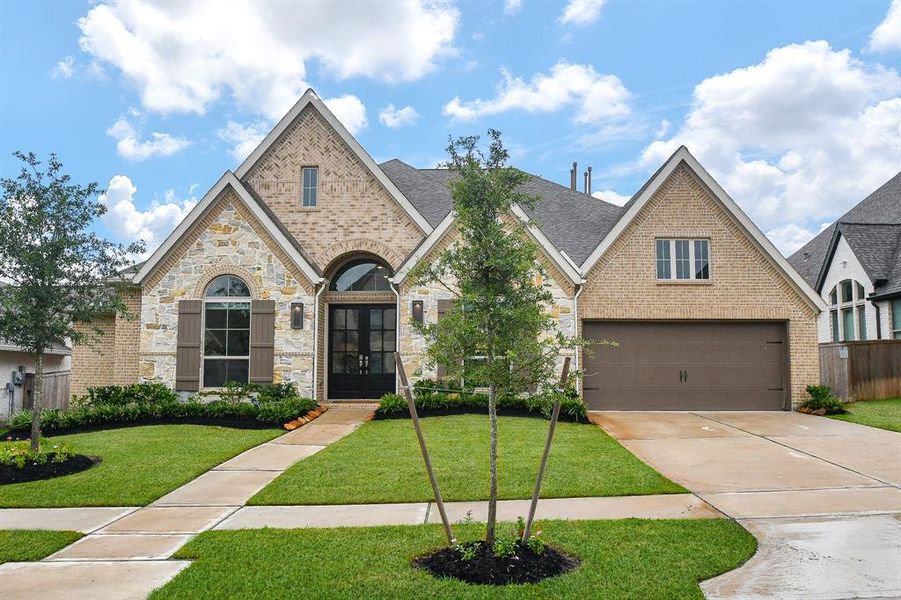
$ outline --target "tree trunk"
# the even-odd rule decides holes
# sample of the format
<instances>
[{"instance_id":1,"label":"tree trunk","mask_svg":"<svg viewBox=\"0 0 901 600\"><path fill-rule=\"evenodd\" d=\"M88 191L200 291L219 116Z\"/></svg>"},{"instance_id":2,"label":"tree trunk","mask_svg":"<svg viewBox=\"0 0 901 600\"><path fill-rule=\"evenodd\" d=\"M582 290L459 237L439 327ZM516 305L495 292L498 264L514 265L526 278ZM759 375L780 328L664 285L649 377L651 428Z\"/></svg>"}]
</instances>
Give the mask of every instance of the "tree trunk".
<instances>
[{"instance_id":1,"label":"tree trunk","mask_svg":"<svg viewBox=\"0 0 901 600\"><path fill-rule=\"evenodd\" d=\"M39 353L35 355L35 379L32 412L31 439L31 450L38 452L41 433L40 427L42 400L43 402L43 353Z\"/></svg>"},{"instance_id":2,"label":"tree trunk","mask_svg":"<svg viewBox=\"0 0 901 600\"><path fill-rule=\"evenodd\" d=\"M488 508L486 541L489 545L493 545L495 541L498 496L497 485L497 409L496 411L497 393L496 386L492 383L489 387L488 405L489 411L490 437L489 460L490 478L489 501Z\"/></svg>"}]
</instances>

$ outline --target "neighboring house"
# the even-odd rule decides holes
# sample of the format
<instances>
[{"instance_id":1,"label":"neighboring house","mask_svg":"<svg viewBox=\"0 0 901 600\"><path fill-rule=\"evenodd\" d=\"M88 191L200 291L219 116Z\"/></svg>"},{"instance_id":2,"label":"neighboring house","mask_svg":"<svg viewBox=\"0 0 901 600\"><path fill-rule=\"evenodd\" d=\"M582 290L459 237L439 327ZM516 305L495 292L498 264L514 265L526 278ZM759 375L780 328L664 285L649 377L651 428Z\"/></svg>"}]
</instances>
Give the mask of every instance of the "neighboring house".
<instances>
[{"instance_id":1,"label":"neighboring house","mask_svg":"<svg viewBox=\"0 0 901 600\"><path fill-rule=\"evenodd\" d=\"M820 315L818 322L818 338L821 343L831 342L901 338L901 171L809 242L789 258L789 261L830 307Z\"/></svg>"},{"instance_id":2,"label":"neighboring house","mask_svg":"<svg viewBox=\"0 0 901 600\"><path fill-rule=\"evenodd\" d=\"M431 260L456 237L446 170L414 168L396 159L378 165L310 89L234 172L228 170L136 273L126 302L138 319L110 318L103 348L74 355L76 393L89 385L140 380L160 381L186 393L219 388L226 380L296 382L301 392L322 399L376 398L397 388L393 353L397 348L414 378L436 376L425 363L425 343L410 324L414 318L434 323L449 307L451 295L440 285L415 286L408 275L415 263ZM622 208L533 175L525 190L539 197L535 210L514 209L512 217L528 223L554 298L549 310L563 334L616 340L620 346L574 355L575 367L585 369L583 392L590 408L659 409L783 409L803 400L805 386L819 381L815 320L825 304L687 150L681 147Z\"/></svg>"},{"instance_id":3,"label":"neighboring house","mask_svg":"<svg viewBox=\"0 0 901 600\"><path fill-rule=\"evenodd\" d=\"M12 414L26 407L30 407L33 390L34 357L20 348L0 340L0 420L5 420ZM69 394L69 375L71 363L71 351L69 347L52 347L44 356L44 367L46 387L45 391L50 393L45 404L57 407L64 404Z\"/></svg>"}]
</instances>

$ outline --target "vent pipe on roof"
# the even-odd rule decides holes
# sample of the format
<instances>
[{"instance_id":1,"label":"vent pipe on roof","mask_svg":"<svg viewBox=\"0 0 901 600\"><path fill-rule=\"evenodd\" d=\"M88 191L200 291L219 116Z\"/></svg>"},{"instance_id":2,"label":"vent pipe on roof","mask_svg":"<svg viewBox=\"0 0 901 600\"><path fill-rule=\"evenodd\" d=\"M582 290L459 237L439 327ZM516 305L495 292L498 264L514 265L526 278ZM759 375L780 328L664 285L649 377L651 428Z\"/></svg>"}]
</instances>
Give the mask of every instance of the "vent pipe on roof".
<instances>
[{"instance_id":1,"label":"vent pipe on roof","mask_svg":"<svg viewBox=\"0 0 901 600\"><path fill-rule=\"evenodd\" d=\"M592 168L590 165L587 169L587 179L586 194L591 195L592 191Z\"/></svg>"},{"instance_id":2,"label":"vent pipe on roof","mask_svg":"<svg viewBox=\"0 0 901 600\"><path fill-rule=\"evenodd\" d=\"M573 162L572 168L570 172L570 187L574 192L577 188L577 162Z\"/></svg>"}]
</instances>

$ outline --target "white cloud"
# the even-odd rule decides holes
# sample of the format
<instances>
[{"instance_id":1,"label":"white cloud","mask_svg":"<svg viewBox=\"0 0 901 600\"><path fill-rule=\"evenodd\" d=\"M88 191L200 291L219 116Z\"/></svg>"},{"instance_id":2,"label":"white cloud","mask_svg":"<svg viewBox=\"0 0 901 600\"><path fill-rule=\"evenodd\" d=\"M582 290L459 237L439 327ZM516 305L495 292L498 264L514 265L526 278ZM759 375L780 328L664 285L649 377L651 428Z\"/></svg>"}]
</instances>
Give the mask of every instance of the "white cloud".
<instances>
[{"instance_id":1,"label":"white cloud","mask_svg":"<svg viewBox=\"0 0 901 600\"><path fill-rule=\"evenodd\" d=\"M140 133L133 123L123 116L118 119L113 125L108 128L107 134L117 140L117 151L120 156L129 160L139 161L158 156L169 156L191 145L192 142L182 137L174 137L168 133L152 132L149 139L140 140ZM143 115L133 110L131 115L140 119Z\"/></svg>"},{"instance_id":2,"label":"white cloud","mask_svg":"<svg viewBox=\"0 0 901 600\"><path fill-rule=\"evenodd\" d=\"M605 0L570 0L559 18L560 22L564 24L587 25L593 22L599 18Z\"/></svg>"},{"instance_id":3,"label":"white cloud","mask_svg":"<svg viewBox=\"0 0 901 600\"><path fill-rule=\"evenodd\" d=\"M529 83L502 70L503 79L494 98L462 101L457 96L444 106L444 114L460 121L468 121L513 110L523 110L527 112L554 112L568 105L575 105L574 122L585 124L595 124L614 118L627 116L631 112L630 101L631 95L619 78L613 75L597 73L591 65L573 64L561 61L552 67L550 74L536 73Z\"/></svg>"},{"instance_id":4,"label":"white cloud","mask_svg":"<svg viewBox=\"0 0 901 600\"><path fill-rule=\"evenodd\" d=\"M789 256L799 249L817 234L825 228L829 226L830 222L826 222L818 229L811 230L795 223L788 223L765 232L767 236L774 245L782 252L785 257Z\"/></svg>"},{"instance_id":5,"label":"white cloud","mask_svg":"<svg viewBox=\"0 0 901 600\"><path fill-rule=\"evenodd\" d=\"M644 149L640 165L654 169L681 144L685 144L760 227L781 237L784 249L793 245L804 235L800 230L838 216L895 174L901 162L901 76L894 70L856 60L847 50L835 51L823 40L772 49L761 63L709 78L696 85L691 108L679 130L670 139L654 141ZM793 222L799 229L783 229Z\"/></svg>"},{"instance_id":6,"label":"white cloud","mask_svg":"<svg viewBox=\"0 0 901 600\"><path fill-rule=\"evenodd\" d=\"M340 79L358 76L391 82L417 80L432 70L440 57L454 53L453 42L459 19L459 10L445 3L320 1L302 3L265 3L246 0L220 3L196 0L175 3L142 1L114 1L93 6L78 22L81 49L96 60L113 67L138 88L145 109L162 113L185 112L204 114L209 105L229 93L241 108L273 118L282 116L307 86L306 77L310 60L318 63L324 70Z\"/></svg>"},{"instance_id":7,"label":"white cloud","mask_svg":"<svg viewBox=\"0 0 901 600\"><path fill-rule=\"evenodd\" d=\"M154 200L146 211L139 210L135 203L136 188L128 176L115 174L111 179L105 192L98 199L109 209L102 217L102 222L117 241L131 242L142 239L146 245L146 253L138 258L146 258L185 217L196 204L198 200L191 195L195 186L190 190L188 198L178 199L172 189L166 191L162 201Z\"/></svg>"},{"instance_id":8,"label":"white cloud","mask_svg":"<svg viewBox=\"0 0 901 600\"><path fill-rule=\"evenodd\" d=\"M517 13L522 8L523 0L504 0L504 13L508 15L512 15Z\"/></svg>"},{"instance_id":9,"label":"white cloud","mask_svg":"<svg viewBox=\"0 0 901 600\"><path fill-rule=\"evenodd\" d=\"M666 119L662 119L659 124L657 129L655 133L655 139L660 139L664 137L669 131L671 127L671 123Z\"/></svg>"},{"instance_id":10,"label":"white cloud","mask_svg":"<svg viewBox=\"0 0 901 600\"><path fill-rule=\"evenodd\" d=\"M240 164L256 148L272 127L263 121L244 124L229 120L224 128L217 130L218 137L227 143L232 144L231 154Z\"/></svg>"},{"instance_id":11,"label":"white cloud","mask_svg":"<svg viewBox=\"0 0 901 600\"><path fill-rule=\"evenodd\" d=\"M367 127L368 123L365 106L359 98L353 95L347 94L331 99L323 99L323 101L336 117L352 135L355 135Z\"/></svg>"},{"instance_id":12,"label":"white cloud","mask_svg":"<svg viewBox=\"0 0 901 600\"><path fill-rule=\"evenodd\" d=\"M604 190L602 191L597 191L592 193L593 197L609 202L618 206L623 206L630 200L631 196L620 194L612 190Z\"/></svg>"},{"instance_id":13,"label":"white cloud","mask_svg":"<svg viewBox=\"0 0 901 600\"><path fill-rule=\"evenodd\" d=\"M407 106L398 109L392 104L390 104L379 112L379 121L389 128L397 129L413 123L419 119L419 115L413 106Z\"/></svg>"},{"instance_id":14,"label":"white cloud","mask_svg":"<svg viewBox=\"0 0 901 600\"><path fill-rule=\"evenodd\" d=\"M61 77L65 79L69 79L73 76L75 68L74 57L70 56L66 56L63 60L59 61L51 72L51 76L54 78Z\"/></svg>"},{"instance_id":15,"label":"white cloud","mask_svg":"<svg viewBox=\"0 0 901 600\"><path fill-rule=\"evenodd\" d=\"M870 52L884 52L897 51L901 50L901 0L892 0L888 11L885 18L874 30L871 34L867 48Z\"/></svg>"}]
</instances>

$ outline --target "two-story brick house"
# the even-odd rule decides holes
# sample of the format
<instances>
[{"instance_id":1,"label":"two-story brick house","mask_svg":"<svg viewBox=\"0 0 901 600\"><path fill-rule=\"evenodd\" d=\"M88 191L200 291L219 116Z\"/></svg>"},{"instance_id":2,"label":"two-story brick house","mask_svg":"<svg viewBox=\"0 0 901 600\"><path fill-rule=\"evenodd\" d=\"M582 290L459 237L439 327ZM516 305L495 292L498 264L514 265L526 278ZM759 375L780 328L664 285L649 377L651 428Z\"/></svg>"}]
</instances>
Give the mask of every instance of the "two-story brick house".
<instances>
[{"instance_id":1,"label":"two-story brick house","mask_svg":"<svg viewBox=\"0 0 901 600\"><path fill-rule=\"evenodd\" d=\"M396 159L377 165L312 91L308 91L235 172L227 171L185 219L145 263L135 268L128 302L137 320L111 319L101 347L75 349L73 392L93 384L156 380L186 392L217 388L226 380L295 381L301 392L322 399L375 398L397 386L392 352L399 349L410 372L419 377L434 375L424 362L424 341L414 331L410 320L436 321L451 299L441 286L416 286L407 275L414 264L429 260L455 239L447 170L414 168ZM590 408L647 409L784 409L803 399L805 385L819 380L816 319L825 304L685 148L680 148L622 208L535 176L525 188L540 199L533 211L514 210L539 246L554 300L549 309L563 334L615 339L620 345L573 359L586 373L582 388Z\"/></svg>"}]
</instances>

